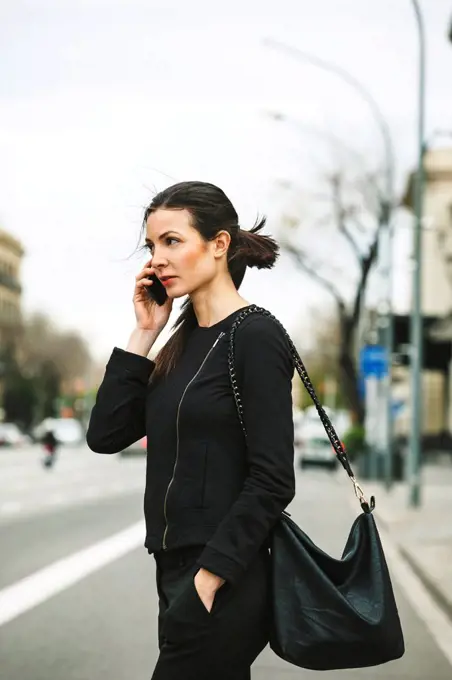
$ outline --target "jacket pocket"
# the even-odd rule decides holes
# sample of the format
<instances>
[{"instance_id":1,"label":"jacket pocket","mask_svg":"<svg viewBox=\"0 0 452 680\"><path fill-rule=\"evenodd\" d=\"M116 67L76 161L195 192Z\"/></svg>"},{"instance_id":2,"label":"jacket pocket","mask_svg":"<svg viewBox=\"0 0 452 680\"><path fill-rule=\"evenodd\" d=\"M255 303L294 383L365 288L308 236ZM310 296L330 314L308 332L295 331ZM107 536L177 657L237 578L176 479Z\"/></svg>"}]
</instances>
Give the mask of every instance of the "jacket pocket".
<instances>
[{"instance_id":1,"label":"jacket pocket","mask_svg":"<svg viewBox=\"0 0 452 680\"><path fill-rule=\"evenodd\" d=\"M202 509L207 507L206 499L207 495L208 463L208 446L207 442L200 442L187 448L181 457L181 464L178 471L177 490L175 496L177 504L182 508Z\"/></svg>"}]
</instances>

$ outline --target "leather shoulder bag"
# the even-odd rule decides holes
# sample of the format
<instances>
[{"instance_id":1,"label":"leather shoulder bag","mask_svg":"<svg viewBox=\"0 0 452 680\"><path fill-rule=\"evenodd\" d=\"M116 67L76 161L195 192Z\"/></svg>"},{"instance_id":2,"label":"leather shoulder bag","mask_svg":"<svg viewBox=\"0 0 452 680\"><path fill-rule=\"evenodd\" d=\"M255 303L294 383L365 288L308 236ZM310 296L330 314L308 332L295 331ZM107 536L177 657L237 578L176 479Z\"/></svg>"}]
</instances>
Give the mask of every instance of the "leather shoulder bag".
<instances>
[{"instance_id":1,"label":"leather shoulder bag","mask_svg":"<svg viewBox=\"0 0 452 680\"><path fill-rule=\"evenodd\" d=\"M362 510L352 525L341 559L334 558L318 548L285 511L277 521L271 533L270 542L272 573L272 623L270 647L279 657L296 666L316 670L329 670L375 666L401 657L404 653L404 640L390 577L383 549L372 512L375 506L374 497L368 503L354 475L345 450L315 392L306 370L290 337L280 322L265 309L253 305L244 309L236 318L230 332L228 359L230 379L239 417L245 437L246 433L243 417L243 408L236 376L234 360L235 334L240 324L251 314L256 313L266 316L278 324L285 336L297 371L317 410L336 455L351 480Z\"/></svg>"}]
</instances>

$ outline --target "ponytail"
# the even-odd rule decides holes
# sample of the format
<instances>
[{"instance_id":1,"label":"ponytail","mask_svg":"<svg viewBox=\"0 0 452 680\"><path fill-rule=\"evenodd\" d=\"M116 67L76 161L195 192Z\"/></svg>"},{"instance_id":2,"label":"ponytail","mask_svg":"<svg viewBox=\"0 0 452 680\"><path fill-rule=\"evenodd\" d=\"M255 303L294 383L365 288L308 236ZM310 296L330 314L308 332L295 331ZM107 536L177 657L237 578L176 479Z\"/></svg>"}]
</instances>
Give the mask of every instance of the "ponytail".
<instances>
[{"instance_id":1,"label":"ponytail","mask_svg":"<svg viewBox=\"0 0 452 680\"><path fill-rule=\"evenodd\" d=\"M247 267L256 267L260 269L265 268L269 269L273 267L279 255L279 246L271 236L258 234L266 224L266 218L264 217L254 223L254 227L249 231L238 228L231 235L232 238L230 248L228 252L228 265L234 284L238 290L244 278Z\"/></svg>"}]
</instances>

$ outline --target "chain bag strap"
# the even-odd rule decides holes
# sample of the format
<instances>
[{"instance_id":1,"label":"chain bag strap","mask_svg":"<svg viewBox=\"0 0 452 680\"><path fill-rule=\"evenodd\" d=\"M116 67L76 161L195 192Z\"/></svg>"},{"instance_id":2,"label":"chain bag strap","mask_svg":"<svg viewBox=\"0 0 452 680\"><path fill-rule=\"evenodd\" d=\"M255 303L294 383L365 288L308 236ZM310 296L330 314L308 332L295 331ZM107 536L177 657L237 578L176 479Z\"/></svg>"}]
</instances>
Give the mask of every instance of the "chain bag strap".
<instances>
[{"instance_id":1,"label":"chain bag strap","mask_svg":"<svg viewBox=\"0 0 452 680\"><path fill-rule=\"evenodd\" d=\"M375 500L372 495L369 503L366 499L363 491L356 479L352 469L345 449L319 400L303 363L289 335L281 323L267 310L251 304L238 314L231 328L229 341L228 362L230 380L240 422L245 438L247 437L243 416L243 406L237 382L234 358L235 354L235 334L240 324L249 316L256 313L269 318L277 324L284 334L297 371L316 408L323 425L337 457L353 484L355 493L364 512L371 513L375 506Z\"/></svg>"}]
</instances>

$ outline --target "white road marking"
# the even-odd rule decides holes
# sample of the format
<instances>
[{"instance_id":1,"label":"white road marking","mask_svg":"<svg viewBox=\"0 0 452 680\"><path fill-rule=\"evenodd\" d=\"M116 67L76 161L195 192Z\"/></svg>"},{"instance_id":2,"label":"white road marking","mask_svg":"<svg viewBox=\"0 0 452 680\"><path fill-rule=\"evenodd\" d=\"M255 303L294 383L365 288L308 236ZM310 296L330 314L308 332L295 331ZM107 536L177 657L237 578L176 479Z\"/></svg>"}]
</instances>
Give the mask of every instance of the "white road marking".
<instances>
[{"instance_id":1,"label":"white road marking","mask_svg":"<svg viewBox=\"0 0 452 680\"><path fill-rule=\"evenodd\" d=\"M7 623L76 583L92 573L100 569L138 547L143 545L145 533L144 522L141 521L112 536L74 554L57 561L12 585L0 591L0 626Z\"/></svg>"},{"instance_id":2,"label":"white road marking","mask_svg":"<svg viewBox=\"0 0 452 680\"><path fill-rule=\"evenodd\" d=\"M25 481L20 481L10 485L10 489L14 490L15 491L22 490L26 489L28 485L27 484Z\"/></svg>"},{"instance_id":3,"label":"white road marking","mask_svg":"<svg viewBox=\"0 0 452 680\"><path fill-rule=\"evenodd\" d=\"M97 499L105 500L119 496L126 493L143 492L143 485L140 480L140 483L132 484L115 489L108 487L103 488L97 493L90 491L86 494L82 491L74 491L72 488L63 494L56 494L49 497L39 497L29 502L25 503L12 501L4 503L0 505L0 522L6 522L18 516L22 517L48 511L51 507L62 507L67 508L76 507L84 503L93 502Z\"/></svg>"},{"instance_id":4,"label":"white road marking","mask_svg":"<svg viewBox=\"0 0 452 680\"><path fill-rule=\"evenodd\" d=\"M13 521L17 518L51 510L60 507L73 507L100 499L108 499L127 493L144 492L145 481L144 463L133 459L123 460L118 457L109 460L83 452L62 451L55 468L51 470L44 470L41 463L41 453L37 449L33 451L15 451L13 456L0 456L0 524Z\"/></svg>"},{"instance_id":5,"label":"white road marking","mask_svg":"<svg viewBox=\"0 0 452 680\"><path fill-rule=\"evenodd\" d=\"M65 496L61 493L57 493L49 497L44 501L46 505L59 505L64 503L66 499L65 500Z\"/></svg>"},{"instance_id":6,"label":"white road marking","mask_svg":"<svg viewBox=\"0 0 452 680\"><path fill-rule=\"evenodd\" d=\"M19 512L22 508L22 504L20 502L16 501L9 501L11 502L6 502L1 505L0 506L0 513L6 513L6 514Z\"/></svg>"},{"instance_id":7,"label":"white road marking","mask_svg":"<svg viewBox=\"0 0 452 680\"><path fill-rule=\"evenodd\" d=\"M81 491L81 495L86 499L87 498L94 498L100 495L101 495L102 491L100 487L97 485L93 485L86 487Z\"/></svg>"}]
</instances>

